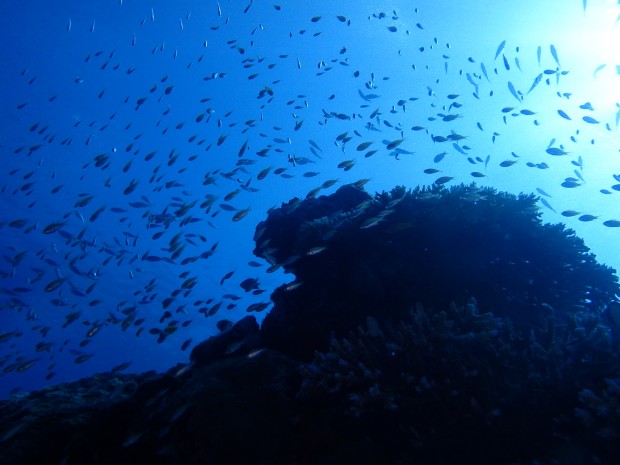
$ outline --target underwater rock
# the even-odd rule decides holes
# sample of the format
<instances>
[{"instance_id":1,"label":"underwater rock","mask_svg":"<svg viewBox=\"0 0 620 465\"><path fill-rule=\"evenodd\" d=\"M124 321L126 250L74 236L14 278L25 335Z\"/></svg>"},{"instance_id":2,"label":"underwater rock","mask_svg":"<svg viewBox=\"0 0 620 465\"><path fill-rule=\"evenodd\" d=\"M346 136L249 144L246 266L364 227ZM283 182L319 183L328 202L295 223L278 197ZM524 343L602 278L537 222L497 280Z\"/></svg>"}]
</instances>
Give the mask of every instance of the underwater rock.
<instances>
[{"instance_id":1,"label":"underwater rock","mask_svg":"<svg viewBox=\"0 0 620 465\"><path fill-rule=\"evenodd\" d=\"M293 283L279 287L272 296L275 305L262 324L261 335L266 345L303 360L310 360L315 350L326 350L331 336L342 337L372 316L380 320L401 320L417 302L435 308L445 308L452 302L465 302L474 297L480 307L497 315L513 317L513 324L522 328L538 323L551 314L563 322L579 309L598 310L620 292L614 270L598 263L580 238L560 224L542 224L534 195L515 195L473 185L409 189L399 187L372 197L352 185L344 186L332 195L301 201L294 200L270 212L267 219L257 226L255 254L295 275Z\"/></svg>"}]
</instances>

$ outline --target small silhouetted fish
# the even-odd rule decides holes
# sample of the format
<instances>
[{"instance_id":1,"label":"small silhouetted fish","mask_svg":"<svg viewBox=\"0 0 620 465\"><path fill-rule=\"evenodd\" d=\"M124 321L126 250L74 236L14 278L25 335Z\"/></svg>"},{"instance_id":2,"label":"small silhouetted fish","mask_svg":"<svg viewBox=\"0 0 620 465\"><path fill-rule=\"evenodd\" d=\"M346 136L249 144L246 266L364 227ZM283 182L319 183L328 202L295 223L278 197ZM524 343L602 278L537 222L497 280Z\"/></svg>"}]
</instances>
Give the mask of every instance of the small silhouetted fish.
<instances>
[{"instance_id":1,"label":"small silhouetted fish","mask_svg":"<svg viewBox=\"0 0 620 465\"><path fill-rule=\"evenodd\" d=\"M271 169L271 167L267 167L259 172L257 176L257 180L261 180L265 178L269 173Z\"/></svg>"},{"instance_id":2,"label":"small silhouetted fish","mask_svg":"<svg viewBox=\"0 0 620 465\"><path fill-rule=\"evenodd\" d=\"M543 74L541 73L536 77L527 93L529 94L541 81L543 77Z\"/></svg>"},{"instance_id":3,"label":"small silhouetted fish","mask_svg":"<svg viewBox=\"0 0 620 465\"><path fill-rule=\"evenodd\" d=\"M20 373L25 371L32 367L34 364L38 362L38 359L30 359L32 360L27 360L20 363L15 367L16 371Z\"/></svg>"},{"instance_id":4,"label":"small silhouetted fish","mask_svg":"<svg viewBox=\"0 0 620 465\"><path fill-rule=\"evenodd\" d=\"M223 204L219 204L219 205L222 210L229 211L235 211L239 210L235 207L231 205L222 203Z\"/></svg>"},{"instance_id":5,"label":"small silhouetted fish","mask_svg":"<svg viewBox=\"0 0 620 465\"><path fill-rule=\"evenodd\" d=\"M555 210L544 197L542 197L539 199L542 204L547 208L553 211L553 212L557 212Z\"/></svg>"},{"instance_id":6,"label":"small silhouetted fish","mask_svg":"<svg viewBox=\"0 0 620 465\"><path fill-rule=\"evenodd\" d=\"M246 312L260 312L267 308L270 304L271 303L266 303L262 302L264 303L254 303L247 307Z\"/></svg>"},{"instance_id":7,"label":"small silhouetted fish","mask_svg":"<svg viewBox=\"0 0 620 465\"><path fill-rule=\"evenodd\" d=\"M515 160L504 160L506 161L502 161L499 166L502 167L508 167L513 165L518 162Z\"/></svg>"},{"instance_id":8,"label":"small silhouetted fish","mask_svg":"<svg viewBox=\"0 0 620 465\"><path fill-rule=\"evenodd\" d=\"M249 211L249 208L245 208L247 209L240 210L233 216L232 220L235 222L236 222L242 219L246 216Z\"/></svg>"},{"instance_id":9,"label":"small silhouetted fish","mask_svg":"<svg viewBox=\"0 0 620 465\"><path fill-rule=\"evenodd\" d=\"M537 192L538 192L542 195L546 196L547 197L553 197L550 195L542 189L540 188L536 188Z\"/></svg>"},{"instance_id":10,"label":"small silhouetted fish","mask_svg":"<svg viewBox=\"0 0 620 465\"><path fill-rule=\"evenodd\" d=\"M399 146L404 140L405 139L400 139L389 142L388 142L386 147L388 150L392 150Z\"/></svg>"},{"instance_id":11,"label":"small silhouetted fish","mask_svg":"<svg viewBox=\"0 0 620 465\"><path fill-rule=\"evenodd\" d=\"M561 110L557 110L558 114L563 118L568 120L572 120L571 119L568 115L568 114L564 112L564 111L560 109Z\"/></svg>"},{"instance_id":12,"label":"small silhouetted fish","mask_svg":"<svg viewBox=\"0 0 620 465\"><path fill-rule=\"evenodd\" d=\"M503 40L498 47L496 52L495 59L497 59L497 58L503 50L506 44L506 40Z\"/></svg>"},{"instance_id":13,"label":"small silhouetted fish","mask_svg":"<svg viewBox=\"0 0 620 465\"><path fill-rule=\"evenodd\" d=\"M66 277L62 277L54 280L50 282L45 286L44 291L47 292L52 292L58 288L65 282L67 278Z\"/></svg>"},{"instance_id":14,"label":"small silhouetted fish","mask_svg":"<svg viewBox=\"0 0 620 465\"><path fill-rule=\"evenodd\" d=\"M258 288L259 283L258 279L252 278L247 278L240 283L240 287L245 290L243 291L249 292L253 290Z\"/></svg>"},{"instance_id":15,"label":"small silhouetted fish","mask_svg":"<svg viewBox=\"0 0 620 465\"><path fill-rule=\"evenodd\" d=\"M111 373L118 373L127 369L131 364L131 362L125 362L118 365L117 365L110 370Z\"/></svg>"},{"instance_id":16,"label":"small silhouetted fish","mask_svg":"<svg viewBox=\"0 0 620 465\"><path fill-rule=\"evenodd\" d=\"M568 153L563 150L559 148L551 147L547 149L546 152L547 153L554 156L560 156L565 155Z\"/></svg>"},{"instance_id":17,"label":"small silhouetted fish","mask_svg":"<svg viewBox=\"0 0 620 465\"><path fill-rule=\"evenodd\" d=\"M620 227L620 220L608 220L604 222L603 221L603 225L607 227Z\"/></svg>"},{"instance_id":18,"label":"small silhouetted fish","mask_svg":"<svg viewBox=\"0 0 620 465\"><path fill-rule=\"evenodd\" d=\"M54 222L49 224L43 229L43 233L46 234L51 234L61 229L67 223L63 222Z\"/></svg>"},{"instance_id":19,"label":"small silhouetted fish","mask_svg":"<svg viewBox=\"0 0 620 465\"><path fill-rule=\"evenodd\" d=\"M448 152L443 152L438 154L433 158L434 163L439 163L444 158L447 153Z\"/></svg>"},{"instance_id":20,"label":"small silhouetted fish","mask_svg":"<svg viewBox=\"0 0 620 465\"><path fill-rule=\"evenodd\" d=\"M566 210L561 213L561 215L567 217L571 217L576 216L581 214L582 213L574 210Z\"/></svg>"},{"instance_id":21,"label":"small silhouetted fish","mask_svg":"<svg viewBox=\"0 0 620 465\"><path fill-rule=\"evenodd\" d=\"M94 354L84 354L77 356L74 361L76 364L80 364L85 362L92 358Z\"/></svg>"},{"instance_id":22,"label":"small silhouetted fish","mask_svg":"<svg viewBox=\"0 0 620 465\"><path fill-rule=\"evenodd\" d=\"M512 82L508 81L508 86L509 90L514 97L520 102L521 102L521 98L515 88Z\"/></svg>"},{"instance_id":23,"label":"small silhouetted fish","mask_svg":"<svg viewBox=\"0 0 620 465\"><path fill-rule=\"evenodd\" d=\"M450 176L444 176L439 178L434 181L435 184L440 185L444 184L452 180L454 178Z\"/></svg>"},{"instance_id":24,"label":"small silhouetted fish","mask_svg":"<svg viewBox=\"0 0 620 465\"><path fill-rule=\"evenodd\" d=\"M560 64L556 48L555 47L552 43L550 46L550 51L552 55L558 66L560 66Z\"/></svg>"},{"instance_id":25,"label":"small silhouetted fish","mask_svg":"<svg viewBox=\"0 0 620 465\"><path fill-rule=\"evenodd\" d=\"M589 214L585 214L578 217L579 221L586 222L592 221L598 218L598 216L596 216Z\"/></svg>"},{"instance_id":26,"label":"small silhouetted fish","mask_svg":"<svg viewBox=\"0 0 620 465\"><path fill-rule=\"evenodd\" d=\"M234 272L235 271L230 271L223 276L220 281L220 285L222 285L225 281L233 276Z\"/></svg>"}]
</instances>

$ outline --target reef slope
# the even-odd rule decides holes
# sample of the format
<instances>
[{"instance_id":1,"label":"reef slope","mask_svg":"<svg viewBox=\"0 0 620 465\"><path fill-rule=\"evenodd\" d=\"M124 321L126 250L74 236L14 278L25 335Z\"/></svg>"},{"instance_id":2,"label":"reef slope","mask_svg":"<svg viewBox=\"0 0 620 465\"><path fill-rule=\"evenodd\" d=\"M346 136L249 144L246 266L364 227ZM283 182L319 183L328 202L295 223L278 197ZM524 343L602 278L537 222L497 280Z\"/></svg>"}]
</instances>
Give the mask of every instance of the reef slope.
<instances>
[{"instance_id":1,"label":"reef slope","mask_svg":"<svg viewBox=\"0 0 620 465\"><path fill-rule=\"evenodd\" d=\"M294 274L294 280L272 292L273 307L259 327L252 314L194 348L189 365L181 364L164 373L122 374L107 373L0 402L0 456L3 464L271 464L494 464L613 463L620 453L620 374L618 282L614 271L596 262L581 239L562 225L542 224L534 195L516 196L474 186L406 190L402 187L372 196L352 184L330 195L302 201L295 199L271 211L255 232L256 255Z\"/></svg>"}]
</instances>

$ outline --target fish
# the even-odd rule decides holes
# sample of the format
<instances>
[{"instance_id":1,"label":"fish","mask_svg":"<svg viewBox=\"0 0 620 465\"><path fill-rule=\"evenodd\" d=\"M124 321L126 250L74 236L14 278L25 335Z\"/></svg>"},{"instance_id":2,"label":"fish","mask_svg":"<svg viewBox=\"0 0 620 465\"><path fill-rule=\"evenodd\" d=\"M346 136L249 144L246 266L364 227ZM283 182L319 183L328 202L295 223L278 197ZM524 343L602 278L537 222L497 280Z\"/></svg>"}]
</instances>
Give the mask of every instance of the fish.
<instances>
[{"instance_id":1,"label":"fish","mask_svg":"<svg viewBox=\"0 0 620 465\"><path fill-rule=\"evenodd\" d=\"M388 142L386 146L387 150L392 150L399 146L404 140L405 139L399 139L392 141L388 141Z\"/></svg>"},{"instance_id":2,"label":"fish","mask_svg":"<svg viewBox=\"0 0 620 465\"><path fill-rule=\"evenodd\" d=\"M488 76L487 70L484 64L484 63L481 62L481 70L486 79L489 83L491 82Z\"/></svg>"},{"instance_id":3,"label":"fish","mask_svg":"<svg viewBox=\"0 0 620 465\"><path fill-rule=\"evenodd\" d=\"M267 167L260 171L257 176L257 180L262 180L267 176L271 169L271 167Z\"/></svg>"},{"instance_id":4,"label":"fish","mask_svg":"<svg viewBox=\"0 0 620 465\"><path fill-rule=\"evenodd\" d=\"M556 48L555 47L552 43L550 46L550 50L551 54L555 61L559 68L561 66L559 60Z\"/></svg>"},{"instance_id":5,"label":"fish","mask_svg":"<svg viewBox=\"0 0 620 465\"><path fill-rule=\"evenodd\" d=\"M306 251L306 254L304 255L311 256L316 255L322 252L327 249L327 246L315 246Z\"/></svg>"},{"instance_id":6,"label":"fish","mask_svg":"<svg viewBox=\"0 0 620 465\"><path fill-rule=\"evenodd\" d=\"M36 364L39 360L40 359L30 359L32 360L28 360L21 362L16 366L15 371L19 373L25 372L26 371Z\"/></svg>"},{"instance_id":7,"label":"fish","mask_svg":"<svg viewBox=\"0 0 620 465\"><path fill-rule=\"evenodd\" d=\"M63 221L59 222L53 222L49 224L44 228L42 232L45 234L51 234L63 228L67 223Z\"/></svg>"},{"instance_id":8,"label":"fish","mask_svg":"<svg viewBox=\"0 0 620 465\"><path fill-rule=\"evenodd\" d=\"M505 160L501 162L499 166L502 167L508 167L513 165L518 162L515 160Z\"/></svg>"},{"instance_id":9,"label":"fish","mask_svg":"<svg viewBox=\"0 0 620 465\"><path fill-rule=\"evenodd\" d=\"M110 372L114 374L124 371L130 366L132 362L124 362L122 363L117 365L110 369Z\"/></svg>"},{"instance_id":10,"label":"fish","mask_svg":"<svg viewBox=\"0 0 620 465\"><path fill-rule=\"evenodd\" d=\"M93 213L89 219L90 222L94 222L106 208L106 206L102 206L93 212Z\"/></svg>"},{"instance_id":11,"label":"fish","mask_svg":"<svg viewBox=\"0 0 620 465\"><path fill-rule=\"evenodd\" d=\"M527 93L528 94L532 92L532 90L534 90L542 80L543 78L543 73L541 73L537 75L532 84L530 88Z\"/></svg>"},{"instance_id":12,"label":"fish","mask_svg":"<svg viewBox=\"0 0 620 465\"><path fill-rule=\"evenodd\" d=\"M441 185L445 184L455 178L451 176L443 176L439 178L437 178L434 182L434 184Z\"/></svg>"},{"instance_id":13,"label":"fish","mask_svg":"<svg viewBox=\"0 0 620 465\"><path fill-rule=\"evenodd\" d=\"M258 288L259 284L259 283L258 279L254 278L247 278L241 282L240 286L245 292L249 292L253 290Z\"/></svg>"},{"instance_id":14,"label":"fish","mask_svg":"<svg viewBox=\"0 0 620 465\"><path fill-rule=\"evenodd\" d=\"M569 153L559 148L552 147L548 147L550 148L546 149L546 153L553 156L561 156L566 155Z\"/></svg>"},{"instance_id":15,"label":"fish","mask_svg":"<svg viewBox=\"0 0 620 465\"><path fill-rule=\"evenodd\" d=\"M563 118L568 120L572 120L571 119L568 114L567 114L562 110L560 109L556 112Z\"/></svg>"},{"instance_id":16,"label":"fish","mask_svg":"<svg viewBox=\"0 0 620 465\"><path fill-rule=\"evenodd\" d=\"M561 211L561 215L567 217L571 217L576 216L581 214L582 213L574 210L567 210L562 212Z\"/></svg>"},{"instance_id":17,"label":"fish","mask_svg":"<svg viewBox=\"0 0 620 465\"><path fill-rule=\"evenodd\" d=\"M520 97L511 81L508 81L508 87L511 94L520 102L522 101L521 97Z\"/></svg>"},{"instance_id":18,"label":"fish","mask_svg":"<svg viewBox=\"0 0 620 465\"><path fill-rule=\"evenodd\" d=\"M369 147L374 142L370 141L366 141L368 142L364 142L358 145L356 148L357 151L363 151Z\"/></svg>"},{"instance_id":19,"label":"fish","mask_svg":"<svg viewBox=\"0 0 620 465\"><path fill-rule=\"evenodd\" d=\"M344 169L346 171L350 170L354 165L355 164L355 160L346 160L342 162L341 161L338 165L338 168Z\"/></svg>"},{"instance_id":20,"label":"fish","mask_svg":"<svg viewBox=\"0 0 620 465\"><path fill-rule=\"evenodd\" d=\"M127 185L123 192L124 195L130 195L136 188L139 183L139 181L138 180L134 178L130 183L131 184Z\"/></svg>"},{"instance_id":21,"label":"fish","mask_svg":"<svg viewBox=\"0 0 620 465\"><path fill-rule=\"evenodd\" d=\"M48 293L54 291L60 287L67 279L66 277L60 277L62 278L58 278L51 281L44 287L44 291Z\"/></svg>"},{"instance_id":22,"label":"fish","mask_svg":"<svg viewBox=\"0 0 620 465\"><path fill-rule=\"evenodd\" d=\"M510 66L507 59L505 55L504 54L502 55L503 59L504 66L507 71L510 71Z\"/></svg>"},{"instance_id":23,"label":"fish","mask_svg":"<svg viewBox=\"0 0 620 465\"><path fill-rule=\"evenodd\" d=\"M248 213L250 210L249 206L248 208L247 208L240 210L233 216L232 221L235 222L239 221L245 217Z\"/></svg>"},{"instance_id":24,"label":"fish","mask_svg":"<svg viewBox=\"0 0 620 465\"><path fill-rule=\"evenodd\" d=\"M75 208L79 208L87 206L94 198L94 195L83 195L82 198L75 202L74 205Z\"/></svg>"},{"instance_id":25,"label":"fish","mask_svg":"<svg viewBox=\"0 0 620 465\"><path fill-rule=\"evenodd\" d=\"M506 44L506 40L503 40L499 45L496 51L495 57L494 59L496 60L500 54L501 54L504 49Z\"/></svg>"},{"instance_id":26,"label":"fish","mask_svg":"<svg viewBox=\"0 0 620 465\"><path fill-rule=\"evenodd\" d=\"M383 217L372 217L367 219L360 225L360 229L367 229L375 227L383 221Z\"/></svg>"},{"instance_id":27,"label":"fish","mask_svg":"<svg viewBox=\"0 0 620 465\"><path fill-rule=\"evenodd\" d=\"M598 73L603 70L606 66L606 64L601 64L595 69L592 76L596 78Z\"/></svg>"},{"instance_id":28,"label":"fish","mask_svg":"<svg viewBox=\"0 0 620 465\"><path fill-rule=\"evenodd\" d=\"M79 355L74 359L74 363L79 364L84 363L89 360L95 355L93 354L81 354L83 355Z\"/></svg>"},{"instance_id":29,"label":"fish","mask_svg":"<svg viewBox=\"0 0 620 465\"><path fill-rule=\"evenodd\" d=\"M554 212L556 212L556 211L544 197L540 197L539 200L544 206Z\"/></svg>"}]
</instances>

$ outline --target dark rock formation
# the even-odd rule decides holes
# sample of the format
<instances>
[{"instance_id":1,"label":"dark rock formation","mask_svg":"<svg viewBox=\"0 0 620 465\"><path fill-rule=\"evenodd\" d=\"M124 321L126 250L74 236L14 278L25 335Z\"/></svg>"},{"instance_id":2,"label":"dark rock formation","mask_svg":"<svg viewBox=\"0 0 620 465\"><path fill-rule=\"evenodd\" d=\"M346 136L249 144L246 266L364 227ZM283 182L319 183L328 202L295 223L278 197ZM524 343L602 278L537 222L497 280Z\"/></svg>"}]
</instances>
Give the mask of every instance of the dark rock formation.
<instances>
[{"instance_id":1,"label":"dark rock formation","mask_svg":"<svg viewBox=\"0 0 620 465\"><path fill-rule=\"evenodd\" d=\"M452 188L417 189L407 192L403 187L371 197L353 186L345 186L332 195L302 202L292 201L271 213L257 228L255 253L295 274L299 286L281 287L271 296L275 305L262 324L262 335L266 345L308 361L316 349L327 350L330 335L344 336L371 315L380 320L404 318L417 302L437 309L446 308L453 301L463 303L474 297L481 308L498 315L511 317L515 325L526 328L547 318L552 311L555 319L564 320L578 309L598 310L618 292L617 279L612 270L597 263L580 238L562 225L542 224L534 195L516 196L486 188L460 185Z\"/></svg>"},{"instance_id":2,"label":"dark rock formation","mask_svg":"<svg viewBox=\"0 0 620 465\"><path fill-rule=\"evenodd\" d=\"M295 274L295 280L273 292L274 306L259 329L253 317L247 317L193 349L190 366L180 365L163 374L124 375L109 373L31 393L26 398L0 402L0 456L2 464L184 464L328 465L473 464L492 465L579 463L615 464L620 452L620 362L618 286L613 270L598 264L580 239L561 225L542 225L533 196L514 196L472 186L408 191L401 188L372 197L353 186L345 186L330 196L289 203L274 211L257 227L255 253Z\"/></svg>"}]
</instances>

